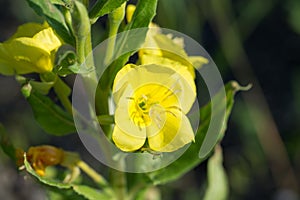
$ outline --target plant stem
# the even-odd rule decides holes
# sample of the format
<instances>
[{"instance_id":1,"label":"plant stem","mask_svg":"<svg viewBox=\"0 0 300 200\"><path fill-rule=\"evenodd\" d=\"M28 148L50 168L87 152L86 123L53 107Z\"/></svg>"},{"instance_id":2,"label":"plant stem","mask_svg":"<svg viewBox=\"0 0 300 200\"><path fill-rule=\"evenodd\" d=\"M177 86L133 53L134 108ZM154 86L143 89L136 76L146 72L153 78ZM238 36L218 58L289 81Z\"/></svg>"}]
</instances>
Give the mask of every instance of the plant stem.
<instances>
[{"instance_id":1,"label":"plant stem","mask_svg":"<svg viewBox=\"0 0 300 200\"><path fill-rule=\"evenodd\" d=\"M68 94L69 92L66 93L66 89L64 89L66 86L64 82L63 84L63 82L58 76L57 79L54 85L54 90L57 96L64 107L67 111L68 112L71 114L72 114L72 105L69 98L68 99L69 94Z\"/></svg>"},{"instance_id":2,"label":"plant stem","mask_svg":"<svg viewBox=\"0 0 300 200\"><path fill-rule=\"evenodd\" d=\"M79 63L82 64L85 60L85 46L86 38L76 38L76 49Z\"/></svg>"},{"instance_id":3,"label":"plant stem","mask_svg":"<svg viewBox=\"0 0 300 200\"><path fill-rule=\"evenodd\" d=\"M127 183L126 176L125 172L114 170L116 169L111 169L111 177L113 190L115 191L116 196L118 200L125 200L127 196Z\"/></svg>"},{"instance_id":4,"label":"plant stem","mask_svg":"<svg viewBox=\"0 0 300 200\"><path fill-rule=\"evenodd\" d=\"M103 176L99 174L93 169L83 161L79 161L77 164L78 167L82 170L97 183L101 186L105 186L104 187L108 186L108 184L104 177Z\"/></svg>"},{"instance_id":5,"label":"plant stem","mask_svg":"<svg viewBox=\"0 0 300 200\"><path fill-rule=\"evenodd\" d=\"M125 14L125 9L126 3L123 3L121 6L108 15L109 23L109 34L108 45L105 58L105 64L109 64L113 58L115 45L116 40L116 36L118 32L119 27L121 23L124 18Z\"/></svg>"}]
</instances>

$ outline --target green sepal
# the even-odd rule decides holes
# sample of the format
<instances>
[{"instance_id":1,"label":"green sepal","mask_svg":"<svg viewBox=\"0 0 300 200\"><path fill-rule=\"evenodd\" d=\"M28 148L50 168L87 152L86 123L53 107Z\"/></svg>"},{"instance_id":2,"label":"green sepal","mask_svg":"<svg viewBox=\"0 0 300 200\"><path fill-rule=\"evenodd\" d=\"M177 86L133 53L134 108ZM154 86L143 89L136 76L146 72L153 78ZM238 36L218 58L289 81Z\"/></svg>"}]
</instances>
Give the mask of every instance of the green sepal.
<instances>
[{"instance_id":1,"label":"green sepal","mask_svg":"<svg viewBox=\"0 0 300 200\"><path fill-rule=\"evenodd\" d=\"M42 94L45 95L47 95L48 94L50 90L53 86L55 82L55 80L51 81L37 81L27 78L23 76L18 75L17 74L16 79L21 85L30 84L30 87ZM26 96L30 95L28 94L24 95Z\"/></svg>"}]
</instances>

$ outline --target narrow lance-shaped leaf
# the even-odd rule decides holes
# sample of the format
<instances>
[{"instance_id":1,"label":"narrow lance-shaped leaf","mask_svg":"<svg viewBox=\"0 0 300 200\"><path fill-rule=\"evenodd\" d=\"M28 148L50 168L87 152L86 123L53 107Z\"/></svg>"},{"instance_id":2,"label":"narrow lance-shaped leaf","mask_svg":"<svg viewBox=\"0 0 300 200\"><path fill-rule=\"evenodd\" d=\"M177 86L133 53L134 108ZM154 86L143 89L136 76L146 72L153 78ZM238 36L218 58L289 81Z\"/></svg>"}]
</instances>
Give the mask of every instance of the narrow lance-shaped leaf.
<instances>
[{"instance_id":1,"label":"narrow lance-shaped leaf","mask_svg":"<svg viewBox=\"0 0 300 200\"><path fill-rule=\"evenodd\" d=\"M122 5L123 3L127 1L128 0L98 0L94 5L89 13L89 15L91 19L92 22L96 22L97 19L102 16L111 12Z\"/></svg>"},{"instance_id":2,"label":"narrow lance-shaped leaf","mask_svg":"<svg viewBox=\"0 0 300 200\"><path fill-rule=\"evenodd\" d=\"M157 0L139 0L134 13L130 22L125 27L124 31L128 31L122 34L122 37L118 38L115 49L118 50L114 52L114 58L115 60L106 72L109 76L103 75L103 77L108 77L108 81L104 83L104 87L110 87L113 81L116 74L125 64L128 60L131 55L134 54L143 43L145 39L147 32L147 28L143 29L138 29L139 28L148 27L150 23L156 14ZM129 30L137 29L134 33L135 37L136 38L132 38L133 34ZM123 55L119 52L126 52L128 48L129 52ZM136 49L133 52L132 49Z\"/></svg>"},{"instance_id":3,"label":"narrow lance-shaped leaf","mask_svg":"<svg viewBox=\"0 0 300 200\"><path fill-rule=\"evenodd\" d=\"M74 39L65 21L65 19L63 15L59 9L49 0L26 0L29 4L35 11L38 15L43 16L45 17L47 21L50 25L56 32L65 42L70 44L73 45L74 43Z\"/></svg>"},{"instance_id":4,"label":"narrow lance-shaped leaf","mask_svg":"<svg viewBox=\"0 0 300 200\"><path fill-rule=\"evenodd\" d=\"M46 96L43 95L32 89L31 84L27 84L22 87L22 92L26 98L32 108L35 118L40 125L44 130L50 134L56 135L60 136L75 132L76 130L71 114L67 113L58 106L54 104L52 100Z\"/></svg>"},{"instance_id":5,"label":"narrow lance-shaped leaf","mask_svg":"<svg viewBox=\"0 0 300 200\"><path fill-rule=\"evenodd\" d=\"M107 194L104 192L93 188L85 185L75 185L74 184L73 189L76 193L81 195L85 197L86 199L91 200L109 200L113 199L112 194Z\"/></svg>"},{"instance_id":6,"label":"narrow lance-shaped leaf","mask_svg":"<svg viewBox=\"0 0 300 200\"><path fill-rule=\"evenodd\" d=\"M168 166L159 170L152 172L148 173L148 176L152 182L152 183L156 184L164 184L175 180L179 178L206 159L200 159L198 155L199 154L199 150L203 142L206 133L210 123L211 113L211 103L209 103L200 109L200 126L197 132L195 139L195 143L192 143L183 155L177 160ZM226 104L226 112L224 122L222 125L221 132L217 135L219 135L221 139L226 129L228 119L231 112L234 101L234 96L236 92L240 90L246 89L240 86L239 86L237 82L233 81L228 83L227 83L225 87L227 99ZM222 94L220 97L220 92L213 97L217 101L223 101Z\"/></svg>"},{"instance_id":7,"label":"narrow lance-shaped leaf","mask_svg":"<svg viewBox=\"0 0 300 200\"><path fill-rule=\"evenodd\" d=\"M205 193L204 200L212 200L216 199L221 200L226 200L228 195L228 182L224 167L222 161L223 163L222 149L220 145L217 145L214 152L213 156L209 158L208 165L207 175L208 177L208 187Z\"/></svg>"},{"instance_id":8,"label":"narrow lance-shaped leaf","mask_svg":"<svg viewBox=\"0 0 300 200\"><path fill-rule=\"evenodd\" d=\"M26 158L26 155L24 155L24 162L26 170L40 182L46 186L48 190L58 193L63 195L64 193L67 194L64 198L64 199L68 199L85 200L83 199L92 200L96 200L100 199L107 200L112 199L112 196L104 192L88 186L84 185L79 185L60 182L59 181L44 177L39 176L34 170L29 163Z\"/></svg>"}]
</instances>

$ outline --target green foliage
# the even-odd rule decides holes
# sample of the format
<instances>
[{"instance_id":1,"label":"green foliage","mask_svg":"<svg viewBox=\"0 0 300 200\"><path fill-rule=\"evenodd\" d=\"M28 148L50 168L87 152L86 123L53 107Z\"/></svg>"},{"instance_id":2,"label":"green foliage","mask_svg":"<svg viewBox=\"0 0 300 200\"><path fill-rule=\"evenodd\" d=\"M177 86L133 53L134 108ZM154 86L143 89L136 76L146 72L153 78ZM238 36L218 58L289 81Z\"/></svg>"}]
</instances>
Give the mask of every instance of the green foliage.
<instances>
[{"instance_id":1,"label":"green foliage","mask_svg":"<svg viewBox=\"0 0 300 200\"><path fill-rule=\"evenodd\" d=\"M176 180L195 167L199 164L204 161L204 159L200 159L198 155L201 147L210 122L211 114L211 103L209 103L200 109L200 125L195 138L195 143L192 143L190 146L182 156L174 162L168 166L159 170L147 174L150 178L152 183L156 185L163 184ZM224 122L221 131L218 135L223 136L226 129L226 125L234 102L234 96L237 91L246 89L237 84L237 82L233 81L228 83L227 83L225 88L226 90L227 101L226 108L226 114ZM222 95L221 97L219 92L213 98L217 101L223 101Z\"/></svg>"},{"instance_id":2,"label":"green foliage","mask_svg":"<svg viewBox=\"0 0 300 200\"><path fill-rule=\"evenodd\" d=\"M84 199L93 200L104 199L102 200L110 199L113 197L102 191L86 186L82 185L78 185L66 183L59 182L59 181L48 178L42 177L36 174L36 173L27 160L25 154L24 158L24 162L26 170L39 181L39 182L44 184L48 189L57 194L52 194L52 198L54 196L56 197L50 199L59 199L63 194L64 198L62 199Z\"/></svg>"},{"instance_id":3,"label":"green foliage","mask_svg":"<svg viewBox=\"0 0 300 200\"><path fill-rule=\"evenodd\" d=\"M132 18L131 22L126 25L124 29L124 31L128 31L134 29L142 28L144 27L148 27L148 26L156 14L157 0L139 0ZM135 53L137 51L132 51L122 55L114 61L106 72L107 74L102 76L109 78L104 83L104 87L110 87L113 81L115 76L117 73L125 64L129 59L129 57ZM119 55L118 51L122 51L124 48L128 48L128 41L133 38L129 38L129 33L125 32L122 36L122 37L118 39L115 49L116 49L115 55ZM147 33L145 28L144 32L143 30L139 30L138 34L134 43L129 45L133 45L137 48L129 48L132 49L136 49L142 45Z\"/></svg>"},{"instance_id":4,"label":"green foliage","mask_svg":"<svg viewBox=\"0 0 300 200\"><path fill-rule=\"evenodd\" d=\"M46 81L41 81L43 82L37 81L35 81L31 79L28 79L24 77L19 75L20 76L16 76L16 80L22 85L29 84L38 92L44 95L46 95L48 94L50 90L53 86L55 82L54 80Z\"/></svg>"},{"instance_id":5,"label":"green foliage","mask_svg":"<svg viewBox=\"0 0 300 200\"><path fill-rule=\"evenodd\" d=\"M77 61L77 57L74 51L66 51L59 57L58 62L53 71L55 73L59 75L64 77L71 74L75 74L80 72L80 66Z\"/></svg>"},{"instance_id":6,"label":"green foliage","mask_svg":"<svg viewBox=\"0 0 300 200\"><path fill-rule=\"evenodd\" d=\"M212 157L211 156L208 162L208 168L207 172L208 178L208 187L205 194L204 199L205 200L212 200L216 199L221 200L226 200L228 195L228 183L226 174L222 164L223 161L222 150L220 146L216 146L215 151Z\"/></svg>"},{"instance_id":7,"label":"green foliage","mask_svg":"<svg viewBox=\"0 0 300 200\"><path fill-rule=\"evenodd\" d=\"M74 39L65 21L65 19L62 13L56 6L52 4L50 0L27 0L27 1L31 7L35 10L35 12L41 16L45 17L50 26L54 28L54 29L57 33L65 42L70 44L74 44Z\"/></svg>"},{"instance_id":8,"label":"green foliage","mask_svg":"<svg viewBox=\"0 0 300 200\"><path fill-rule=\"evenodd\" d=\"M109 95L109 91L115 76L117 73L124 65L129 59L129 58L134 52L130 52L120 56L113 61L109 67L104 73L102 77L98 86L96 97L96 103L97 101L96 107L99 115L105 115L109 113L105 112L108 110L107 100ZM136 9L131 22L125 26L125 30L129 30L148 26L152 20L156 13L157 0L140 0L137 5ZM115 50L114 55L118 55L117 51L121 51L125 48L128 48L128 44L137 46L137 48L141 46L146 36L146 31L141 31L137 37L134 44L132 42L128 43L129 38L129 33L126 32L122 34L122 37L118 39L115 46Z\"/></svg>"},{"instance_id":9,"label":"green foliage","mask_svg":"<svg viewBox=\"0 0 300 200\"><path fill-rule=\"evenodd\" d=\"M48 97L43 95L32 88L32 85L29 83L22 87L22 92L25 96L27 100L32 108L35 118L40 125L47 133L55 135L60 136L75 132L76 130L71 114L67 113L58 106Z\"/></svg>"},{"instance_id":10,"label":"green foliage","mask_svg":"<svg viewBox=\"0 0 300 200\"><path fill-rule=\"evenodd\" d=\"M110 65L104 73L99 83L95 101L99 123L110 128L114 121L114 116L109 115L108 100L110 96L112 83L119 70L127 63L130 58L141 46L145 40L147 30L156 13L156 9L158 0L139 0L134 13L130 22L119 30L119 26L124 20L124 9L126 0L98 0L88 14L87 1L67 0L26 0L29 4L39 15L44 16L48 23L65 42L71 44L77 52L70 51L60 52L54 70L50 73L40 74L40 81L18 76L17 79L22 86L21 91L32 108L35 119L43 129L50 134L60 136L76 132L72 114L73 108L69 98L72 91L68 85L59 77L73 74L85 73L80 70L82 62L89 65L90 69L94 69L93 58L88 56L92 50L91 37L91 26L98 18L108 14L109 26L114 27L114 31L110 31L109 37L114 36L119 31L124 31L122 36L110 42L106 51L105 63ZM112 180L107 184L98 184L99 188L93 188L89 186L72 183L65 183L55 179L39 176L34 170L24 155L24 162L27 172L34 177L47 188L50 199L83 199L98 200L115 199L127 196L126 189L130 189L129 197L143 199L148 191L155 185L166 184L179 178L206 159L199 156L199 151L203 145L213 114L211 110L211 101L195 114L200 117L200 126L195 137L195 142L191 144L181 157L166 167L146 174L131 174L127 176L129 187L126 186L126 174L112 170ZM222 152L217 147L215 153L208 163L208 178L209 186L204 199L226 199L228 192L226 175L222 166ZM226 85L226 111L220 131L215 133L218 139L213 143L211 148L219 143L224 135L236 92L247 89L240 86L233 81ZM169 47L173 41L165 35L158 34L155 39L161 49L173 49L183 58L178 61L187 66L188 55L184 52L184 48L176 45ZM4 128L0 124L0 145L6 154L15 159L15 149L5 134ZM222 104L217 102L225 102L224 95L221 90L212 98L217 105L217 115L224 115ZM103 177L88 167L88 174L94 181ZM52 90L60 102L50 99ZM36 159L45 167L52 166L49 163ZM174 55L163 52L163 57L171 57ZM140 28L145 28L137 31L135 35L129 32ZM119 12L115 20L113 14L120 8ZM156 199L160 196L156 191ZM61 161L59 165L66 166ZM121 52L127 52L121 56ZM113 189L109 186L111 182ZM134 42L131 41L134 36Z\"/></svg>"},{"instance_id":11,"label":"green foliage","mask_svg":"<svg viewBox=\"0 0 300 200\"><path fill-rule=\"evenodd\" d=\"M74 1L74 4L72 10L71 8L72 26L72 31L76 39L77 40L80 39L85 40L85 39L90 33L91 28L87 10L86 9L86 8L82 3L78 1ZM79 41L76 41L76 45L79 45L77 44Z\"/></svg>"},{"instance_id":12,"label":"green foliage","mask_svg":"<svg viewBox=\"0 0 300 200\"><path fill-rule=\"evenodd\" d=\"M82 185L74 185L73 188L74 191L79 194L83 196L87 199L92 200L108 200L112 199L112 194L108 194L102 191L98 190L95 189L88 186Z\"/></svg>"},{"instance_id":13,"label":"green foliage","mask_svg":"<svg viewBox=\"0 0 300 200\"><path fill-rule=\"evenodd\" d=\"M128 0L98 0L94 5L89 13L89 15L91 19L92 22L94 22L100 17L106 14L110 13L114 10L121 6L123 3L127 1Z\"/></svg>"}]
</instances>

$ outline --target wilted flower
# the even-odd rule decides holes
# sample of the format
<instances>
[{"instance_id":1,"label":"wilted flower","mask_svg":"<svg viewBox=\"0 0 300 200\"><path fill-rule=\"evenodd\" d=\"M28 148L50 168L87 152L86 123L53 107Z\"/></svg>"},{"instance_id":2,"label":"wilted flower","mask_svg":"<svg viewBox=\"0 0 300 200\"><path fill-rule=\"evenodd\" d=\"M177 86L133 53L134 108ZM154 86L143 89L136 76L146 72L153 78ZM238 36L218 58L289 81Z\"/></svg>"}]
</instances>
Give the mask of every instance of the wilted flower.
<instances>
[{"instance_id":1,"label":"wilted flower","mask_svg":"<svg viewBox=\"0 0 300 200\"><path fill-rule=\"evenodd\" d=\"M60 40L51 27L47 24L27 23L28 24L21 25L13 36L6 41L0 44L0 73L6 75L23 74L35 72L39 73L48 72L52 71L54 64L53 64L55 56L56 51L62 44Z\"/></svg>"},{"instance_id":2,"label":"wilted flower","mask_svg":"<svg viewBox=\"0 0 300 200\"><path fill-rule=\"evenodd\" d=\"M180 148L194 140L194 134L189 120L186 116L195 101L196 95L196 89L194 81L189 71L183 68L177 71L170 67L162 65L154 64L136 66L129 64L122 68L118 73L115 79L113 89L113 94L114 100L117 106L115 112L115 125L112 137L117 147L124 151L134 151L139 149L144 146L148 147L152 150L162 152L171 152Z\"/></svg>"},{"instance_id":3,"label":"wilted flower","mask_svg":"<svg viewBox=\"0 0 300 200\"><path fill-rule=\"evenodd\" d=\"M54 147L55 146L45 145L40 145L42 146L31 147L29 148L27 153L26 154L27 159L29 163L31 163L32 166L38 175L43 176L45 175L45 171L46 167L51 166L58 165L62 163L64 159L64 152L62 149ZM20 167L23 163L23 156L24 152L22 150L18 150L17 153L18 164Z\"/></svg>"},{"instance_id":4,"label":"wilted flower","mask_svg":"<svg viewBox=\"0 0 300 200\"><path fill-rule=\"evenodd\" d=\"M21 168L24 164L24 154L26 155L26 159L30 164L36 173L40 176L44 176L46 171L46 167L60 165L68 168L71 172L65 177L64 182L69 183L75 180L80 174L80 169L84 171L88 175L97 183L101 185L107 185L106 180L99 174L83 161L80 158L79 154L74 152L64 151L63 149L59 148L49 145L42 145L38 146L30 147L26 153L21 149L16 149L15 153L16 159L16 164Z\"/></svg>"}]
</instances>

